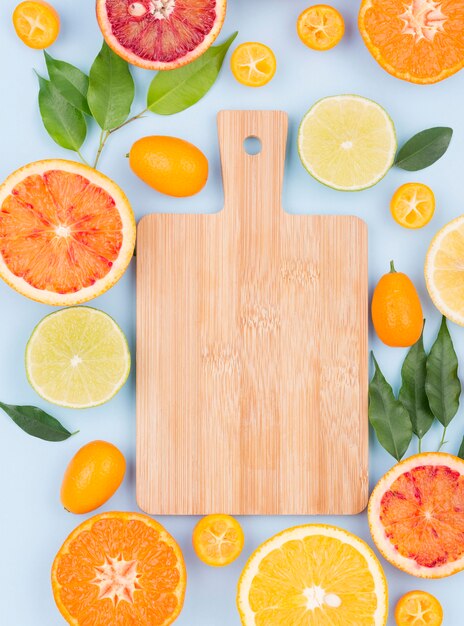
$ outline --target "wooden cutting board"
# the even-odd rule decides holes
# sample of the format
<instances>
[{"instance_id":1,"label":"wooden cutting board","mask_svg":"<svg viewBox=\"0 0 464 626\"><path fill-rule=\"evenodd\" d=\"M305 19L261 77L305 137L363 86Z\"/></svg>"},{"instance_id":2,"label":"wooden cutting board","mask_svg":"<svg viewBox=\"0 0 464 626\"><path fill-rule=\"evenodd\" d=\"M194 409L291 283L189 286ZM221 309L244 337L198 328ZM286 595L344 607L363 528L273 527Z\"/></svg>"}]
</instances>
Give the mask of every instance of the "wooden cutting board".
<instances>
[{"instance_id":1,"label":"wooden cutting board","mask_svg":"<svg viewBox=\"0 0 464 626\"><path fill-rule=\"evenodd\" d=\"M281 202L288 121L284 112L223 111L218 118L225 196L225 210L213 215L155 214L142 219L138 228L137 259L137 495L139 506L150 514L354 514L365 508L368 494L367 345L368 314L367 251L367 226L356 217L285 214ZM261 139L262 151L253 157L244 150L244 139L251 136Z\"/></svg>"}]
</instances>

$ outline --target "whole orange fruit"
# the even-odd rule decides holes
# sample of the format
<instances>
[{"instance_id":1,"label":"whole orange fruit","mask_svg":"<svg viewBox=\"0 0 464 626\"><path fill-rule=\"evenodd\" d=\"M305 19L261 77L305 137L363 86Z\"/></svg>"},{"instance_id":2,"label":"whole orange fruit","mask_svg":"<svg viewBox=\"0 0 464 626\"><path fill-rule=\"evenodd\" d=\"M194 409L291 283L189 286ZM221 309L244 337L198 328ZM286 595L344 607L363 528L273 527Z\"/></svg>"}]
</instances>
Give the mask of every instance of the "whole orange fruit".
<instances>
[{"instance_id":1,"label":"whole orange fruit","mask_svg":"<svg viewBox=\"0 0 464 626\"><path fill-rule=\"evenodd\" d=\"M180 138L164 136L149 136L140 139L134 143L129 155L130 165L135 174L140 177L143 181L161 193L172 196L179 197L191 196L199 192L205 186L208 176L208 161L204 154L194 145Z\"/></svg>"},{"instance_id":2,"label":"whole orange fruit","mask_svg":"<svg viewBox=\"0 0 464 626\"><path fill-rule=\"evenodd\" d=\"M381 278L374 292L372 302L372 321L377 334L383 343L392 347L409 347L416 343L421 336L423 325L423 316L421 302L412 281L403 273L397 272L392 261L390 272Z\"/></svg>"},{"instance_id":3,"label":"whole orange fruit","mask_svg":"<svg viewBox=\"0 0 464 626\"><path fill-rule=\"evenodd\" d=\"M95 510L112 497L122 483L125 474L126 464L123 454L111 443L97 440L87 444L78 451L69 463L64 476L61 489L61 501L64 507L69 511L76 514L83 514Z\"/></svg>"}]
</instances>

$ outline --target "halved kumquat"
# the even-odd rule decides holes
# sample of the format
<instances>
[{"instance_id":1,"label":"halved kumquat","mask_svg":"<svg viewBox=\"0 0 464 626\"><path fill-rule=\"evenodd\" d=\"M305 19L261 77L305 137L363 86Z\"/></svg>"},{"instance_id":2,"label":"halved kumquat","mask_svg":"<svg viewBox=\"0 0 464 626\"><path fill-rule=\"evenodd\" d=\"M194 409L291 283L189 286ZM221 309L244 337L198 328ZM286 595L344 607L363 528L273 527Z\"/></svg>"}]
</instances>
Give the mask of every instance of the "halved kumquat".
<instances>
[{"instance_id":1,"label":"halved kumquat","mask_svg":"<svg viewBox=\"0 0 464 626\"><path fill-rule=\"evenodd\" d=\"M275 56L272 50L267 46L261 43L255 42L248 42L237 47L231 58L231 69L234 76L238 82L246 86L255 87L260 87L265 85L271 81L275 74L277 65Z\"/></svg>"},{"instance_id":2,"label":"halved kumquat","mask_svg":"<svg viewBox=\"0 0 464 626\"><path fill-rule=\"evenodd\" d=\"M441 626L443 622L443 610L439 601L432 595L423 591L411 591L403 596L399 601L396 607L395 614L395 619L398 626Z\"/></svg>"},{"instance_id":3,"label":"halved kumquat","mask_svg":"<svg viewBox=\"0 0 464 626\"><path fill-rule=\"evenodd\" d=\"M427 225L433 217L435 210L435 197L433 192L427 185L420 183L407 183L398 188L393 197L391 203L391 212L393 217L398 224L409 229L418 229Z\"/></svg>"},{"instance_id":4,"label":"halved kumquat","mask_svg":"<svg viewBox=\"0 0 464 626\"><path fill-rule=\"evenodd\" d=\"M198 558L206 564L215 567L222 567L228 565L237 559L240 555L244 546L244 533L238 521L229 515L219 514L209 515L200 520L193 532L193 546Z\"/></svg>"},{"instance_id":5,"label":"halved kumquat","mask_svg":"<svg viewBox=\"0 0 464 626\"><path fill-rule=\"evenodd\" d=\"M345 25L342 15L334 8L327 5L322 4L312 6L305 10L299 17L297 24L297 32L302 42L311 49L319 51L326 51L336 46L342 40L345 30Z\"/></svg>"},{"instance_id":6,"label":"halved kumquat","mask_svg":"<svg viewBox=\"0 0 464 626\"><path fill-rule=\"evenodd\" d=\"M58 36L60 28L60 20L59 15L55 9L48 3L42 0L36 0L32 1L28 0L20 3L13 12L13 24L19 38L28 46L35 49L45 49L54 43Z\"/></svg>"}]
</instances>

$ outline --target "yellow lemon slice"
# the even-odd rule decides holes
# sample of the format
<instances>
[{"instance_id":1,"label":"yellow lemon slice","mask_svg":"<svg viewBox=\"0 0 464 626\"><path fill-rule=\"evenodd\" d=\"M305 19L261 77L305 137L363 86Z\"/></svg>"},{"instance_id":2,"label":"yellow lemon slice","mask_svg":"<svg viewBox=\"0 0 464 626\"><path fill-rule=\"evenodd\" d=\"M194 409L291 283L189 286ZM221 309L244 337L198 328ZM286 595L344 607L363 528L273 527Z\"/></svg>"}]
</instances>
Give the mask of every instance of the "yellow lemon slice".
<instances>
[{"instance_id":1,"label":"yellow lemon slice","mask_svg":"<svg viewBox=\"0 0 464 626\"><path fill-rule=\"evenodd\" d=\"M431 244L426 257L425 268L425 278L430 297L440 312L455 323L464 326L464 215L449 223L437 233Z\"/></svg>"},{"instance_id":2,"label":"yellow lemon slice","mask_svg":"<svg viewBox=\"0 0 464 626\"><path fill-rule=\"evenodd\" d=\"M385 626L388 614L387 583L379 561L366 543L350 533L335 527L323 525L304 525L286 530L267 541L251 556L240 578L238 589L237 603L243 626L333 626L337 624L345 626Z\"/></svg>"}]
</instances>

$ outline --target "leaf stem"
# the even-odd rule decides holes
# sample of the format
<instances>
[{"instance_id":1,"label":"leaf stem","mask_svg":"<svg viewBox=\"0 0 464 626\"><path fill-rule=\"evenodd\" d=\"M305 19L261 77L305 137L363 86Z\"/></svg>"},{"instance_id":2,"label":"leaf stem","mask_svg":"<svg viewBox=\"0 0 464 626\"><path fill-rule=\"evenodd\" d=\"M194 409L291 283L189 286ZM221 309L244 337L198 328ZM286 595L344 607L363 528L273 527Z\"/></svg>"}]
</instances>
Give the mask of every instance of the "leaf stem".
<instances>
[{"instance_id":1,"label":"leaf stem","mask_svg":"<svg viewBox=\"0 0 464 626\"><path fill-rule=\"evenodd\" d=\"M422 452L422 438L419 438L418 443L418 453L421 454Z\"/></svg>"},{"instance_id":2,"label":"leaf stem","mask_svg":"<svg viewBox=\"0 0 464 626\"><path fill-rule=\"evenodd\" d=\"M93 166L94 169L96 169L98 165L101 155L107 140L109 136L109 131L106 131L102 130L100 134L100 138L98 150L95 159Z\"/></svg>"},{"instance_id":3,"label":"leaf stem","mask_svg":"<svg viewBox=\"0 0 464 626\"><path fill-rule=\"evenodd\" d=\"M443 430L443 432L441 440L437 451L440 452L440 451L447 442L445 440L447 431L447 427L445 426Z\"/></svg>"},{"instance_id":4,"label":"leaf stem","mask_svg":"<svg viewBox=\"0 0 464 626\"><path fill-rule=\"evenodd\" d=\"M112 134L129 124L136 120L141 118L148 110L147 108L139 113L133 116L118 126L110 130L102 130L100 136L100 140L98 149L93 166L94 169L96 169L105 146L108 139Z\"/></svg>"},{"instance_id":5,"label":"leaf stem","mask_svg":"<svg viewBox=\"0 0 464 626\"><path fill-rule=\"evenodd\" d=\"M76 150L76 152L81 160L84 164L90 166L89 162L87 161L83 155L80 150Z\"/></svg>"}]
</instances>

